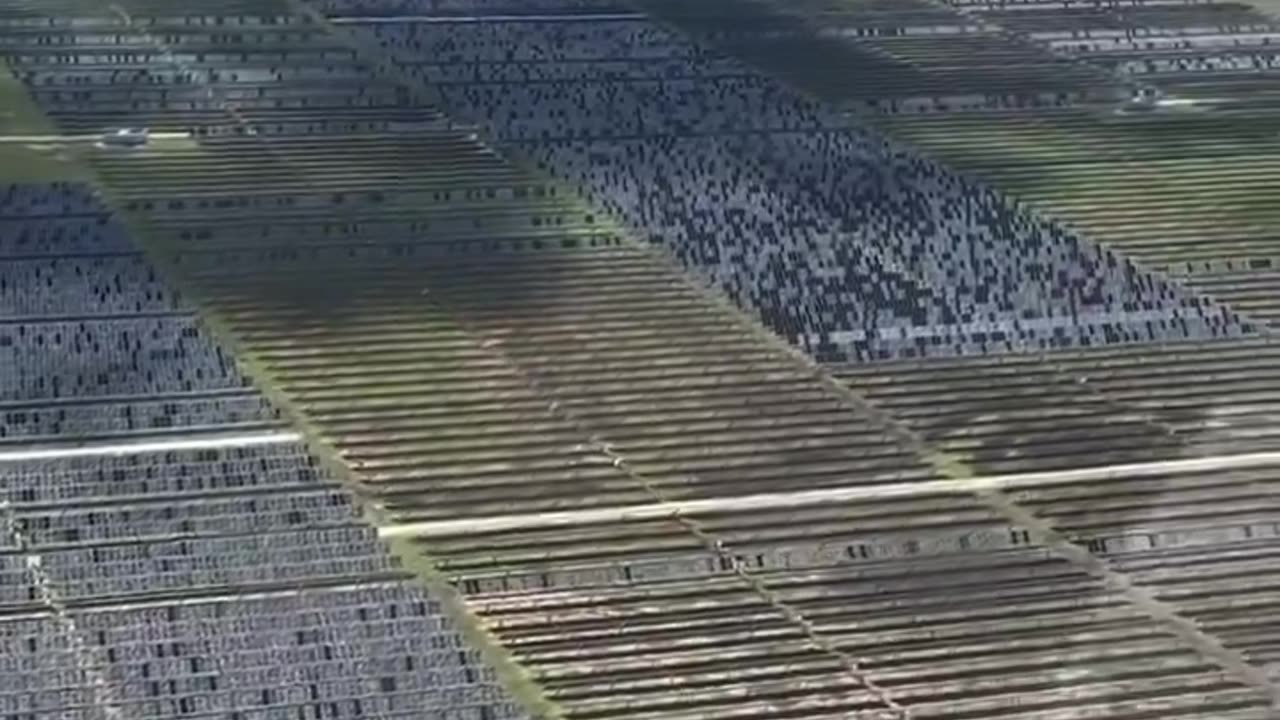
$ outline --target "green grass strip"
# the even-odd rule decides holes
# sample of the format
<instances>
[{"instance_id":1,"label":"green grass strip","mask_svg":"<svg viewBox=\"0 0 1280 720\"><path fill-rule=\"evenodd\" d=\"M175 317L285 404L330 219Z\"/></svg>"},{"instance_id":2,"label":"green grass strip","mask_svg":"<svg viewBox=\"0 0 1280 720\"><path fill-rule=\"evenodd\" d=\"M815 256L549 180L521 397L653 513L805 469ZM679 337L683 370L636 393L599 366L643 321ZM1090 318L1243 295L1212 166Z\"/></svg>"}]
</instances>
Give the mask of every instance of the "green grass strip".
<instances>
[{"instance_id":1,"label":"green grass strip","mask_svg":"<svg viewBox=\"0 0 1280 720\"><path fill-rule=\"evenodd\" d=\"M91 177L85 166L82 147L77 144L57 141L18 141L17 136L56 136L60 132L46 117L28 93L22 83L6 69L0 71L0 137L0 182L15 183L88 182Z\"/></svg>"}]
</instances>

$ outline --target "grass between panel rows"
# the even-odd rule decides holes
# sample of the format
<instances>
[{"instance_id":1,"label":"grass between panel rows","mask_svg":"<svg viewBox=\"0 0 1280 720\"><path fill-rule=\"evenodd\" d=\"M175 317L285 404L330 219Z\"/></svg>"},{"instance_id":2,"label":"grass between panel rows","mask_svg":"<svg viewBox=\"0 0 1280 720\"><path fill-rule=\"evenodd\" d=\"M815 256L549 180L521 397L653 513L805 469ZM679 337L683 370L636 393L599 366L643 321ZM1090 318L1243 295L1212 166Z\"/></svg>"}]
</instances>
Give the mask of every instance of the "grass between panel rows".
<instances>
[{"instance_id":1,"label":"grass between panel rows","mask_svg":"<svg viewBox=\"0 0 1280 720\"><path fill-rule=\"evenodd\" d=\"M73 143L20 140L24 136L55 136L58 132L34 103L21 82L5 69L0 69L0 183L42 183L68 181L88 181L91 175L86 166L82 148Z\"/></svg>"}]
</instances>

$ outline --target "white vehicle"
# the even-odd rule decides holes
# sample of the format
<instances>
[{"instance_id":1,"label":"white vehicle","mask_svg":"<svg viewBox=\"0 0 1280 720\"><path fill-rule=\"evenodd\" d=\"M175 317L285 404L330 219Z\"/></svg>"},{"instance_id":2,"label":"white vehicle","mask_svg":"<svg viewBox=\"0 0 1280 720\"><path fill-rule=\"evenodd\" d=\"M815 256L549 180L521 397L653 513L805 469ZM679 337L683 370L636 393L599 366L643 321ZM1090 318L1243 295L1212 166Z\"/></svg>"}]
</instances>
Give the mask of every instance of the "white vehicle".
<instances>
[{"instance_id":1,"label":"white vehicle","mask_svg":"<svg viewBox=\"0 0 1280 720\"><path fill-rule=\"evenodd\" d=\"M1145 112L1157 109L1161 103L1162 95L1157 88L1150 87L1144 87L1134 92L1124 109L1129 112Z\"/></svg>"},{"instance_id":2,"label":"white vehicle","mask_svg":"<svg viewBox=\"0 0 1280 720\"><path fill-rule=\"evenodd\" d=\"M1148 87L1135 92L1129 100L1115 110L1116 114L1121 115L1154 113L1169 114L1201 113L1210 112L1226 107L1227 103L1220 99L1202 98L1170 97L1155 88Z\"/></svg>"},{"instance_id":3,"label":"white vehicle","mask_svg":"<svg viewBox=\"0 0 1280 720\"><path fill-rule=\"evenodd\" d=\"M99 142L104 146L125 147L139 147L147 144L149 137L149 130L145 128L121 128L114 131L105 133Z\"/></svg>"}]
</instances>

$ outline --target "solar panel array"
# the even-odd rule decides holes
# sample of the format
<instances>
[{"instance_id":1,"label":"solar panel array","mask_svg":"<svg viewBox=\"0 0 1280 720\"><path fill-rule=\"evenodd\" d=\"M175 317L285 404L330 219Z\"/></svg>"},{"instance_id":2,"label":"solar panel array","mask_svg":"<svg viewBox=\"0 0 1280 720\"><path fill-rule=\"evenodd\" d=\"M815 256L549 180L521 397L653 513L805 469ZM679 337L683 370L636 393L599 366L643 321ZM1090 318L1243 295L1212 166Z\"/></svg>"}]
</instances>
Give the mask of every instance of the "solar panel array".
<instances>
[{"instance_id":1,"label":"solar panel array","mask_svg":"<svg viewBox=\"0 0 1280 720\"><path fill-rule=\"evenodd\" d=\"M476 649L468 647L443 608L392 557L354 510L352 498L287 430L287 424L200 323L192 306L167 284L134 244L121 220L86 185L13 185L0 189L0 552L0 715L6 718L387 717L420 715L471 720L523 717Z\"/></svg>"},{"instance_id":2,"label":"solar panel array","mask_svg":"<svg viewBox=\"0 0 1280 720\"><path fill-rule=\"evenodd\" d=\"M493 139L508 144L615 214L788 338L823 360L918 357L1248 334L1252 326L1218 305L1207 304L1132 263L1017 208L995 193L871 132L834 106L806 97L730 58L714 45L691 43L641 15L581 20L498 15L485 22L454 18L388 23L376 15L350 23L399 56L410 71L436 87L453 112L487 126Z\"/></svg>"},{"instance_id":3,"label":"solar panel array","mask_svg":"<svg viewBox=\"0 0 1280 720\"><path fill-rule=\"evenodd\" d=\"M956 0L952 15L1049 62L1070 62L1106 76L1123 98L1139 87L1159 88L1168 104L1154 111L1129 111L1115 103L1082 102L1058 108L1035 107L955 113L903 113L882 119L882 127L933 157L1005 191L1147 267L1167 272L1198 292L1207 293L1260 320L1274 323L1277 317L1275 206L1267 197L1276 179L1277 136L1271 129L1276 114L1275 67L1276 16L1241 2L1134 2L1121 5L1084 2L992 2ZM910 73L966 54L964 45L947 36L918 47L898 37L866 37L842 44L838 56L852 63L868 57ZM814 2L755 4L760 13L797 13L824 27L857 27L880 20L871 2L841 3L846 13L822 13L825 4ZM770 56L765 46L752 56L783 71L793 60ZM858 93L836 90L827 95L841 102L858 102ZM1034 83L1015 96L1030 106ZM983 63L981 72L1003 72L1003 65Z\"/></svg>"},{"instance_id":4,"label":"solar panel array","mask_svg":"<svg viewBox=\"0 0 1280 720\"><path fill-rule=\"evenodd\" d=\"M1275 343L1260 318L1207 298L1057 222L978 184L899 142L919 123L1081 112L1128 89L1108 68L1057 56L1035 39L942 6L904 3L701 4L704 14L596 0L343 1L262 8L203 0L175 8L135 1L110 14L67 0L57 10L77 22L40 23L45 6L8 0L0 45L41 106L69 133L140 124L191 138L155 138L146 148L84 150L105 194L183 293L177 297L146 265L78 258L100 241L39 234L59 263L22 273L21 303L61 312L77 293L101 313L204 312L148 382L122 369L118 385L140 393L202 393L221 351L203 329L214 326L261 385L335 458L374 526L357 519L350 495L298 444L6 463L6 573L19 579L3 628L18 660L14 712L91 716L688 718L1266 718L1276 708L1275 576ZM847 332L851 315L877 329L956 325L946 314L1065 309L1063 334L994 337L998 317L946 347L897 342L841 350L811 334ZM535 686L497 690L493 670L444 618L449 593L425 595L381 549L376 533L413 566L444 577ZM733 213L679 170L751 159L764 203ZM825 193L827 183L863 184L868 173L896 183L879 216ZM825 248L854 273L817 291L801 270ZM840 101L853 78L902 63L892 53L910 53L917 65ZM950 294L917 320L916 294L893 295L890 276ZM1092 325L1070 306L1096 296L1131 318ZM116 251L132 252L117 219L85 196ZM933 212L982 215L962 243ZM861 158L842 170L820 168L836 151ZM811 297L815 311L788 321L778 315ZM660 214L641 213L643 192L661 193ZM583 103L614 110L605 123L580 113ZM237 391L263 402L228 363ZM812 50L781 64L778 46ZM801 96L774 76L822 93ZM32 368L31 378L74 376Z\"/></svg>"}]
</instances>

